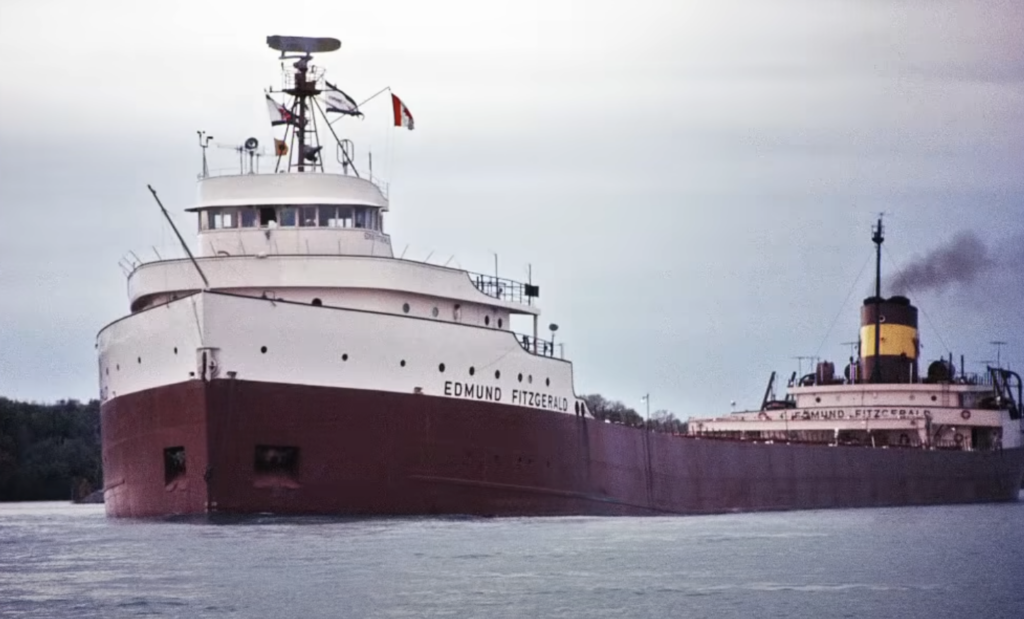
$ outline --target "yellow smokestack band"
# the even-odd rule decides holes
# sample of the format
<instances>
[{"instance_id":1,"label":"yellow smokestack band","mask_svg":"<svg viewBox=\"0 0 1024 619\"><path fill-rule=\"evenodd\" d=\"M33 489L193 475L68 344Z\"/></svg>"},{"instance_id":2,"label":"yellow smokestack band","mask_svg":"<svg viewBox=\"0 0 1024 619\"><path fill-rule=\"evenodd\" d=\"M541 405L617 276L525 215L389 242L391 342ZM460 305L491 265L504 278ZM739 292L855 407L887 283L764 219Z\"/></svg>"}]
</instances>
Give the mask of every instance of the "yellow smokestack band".
<instances>
[{"instance_id":1,"label":"yellow smokestack band","mask_svg":"<svg viewBox=\"0 0 1024 619\"><path fill-rule=\"evenodd\" d=\"M916 359L916 347L917 329L906 325L887 323L882 323L880 333L880 355L885 356L899 356L904 353L908 359ZM874 341L875 326L872 324L861 327L860 337L861 341L861 357L871 357L875 355Z\"/></svg>"}]
</instances>

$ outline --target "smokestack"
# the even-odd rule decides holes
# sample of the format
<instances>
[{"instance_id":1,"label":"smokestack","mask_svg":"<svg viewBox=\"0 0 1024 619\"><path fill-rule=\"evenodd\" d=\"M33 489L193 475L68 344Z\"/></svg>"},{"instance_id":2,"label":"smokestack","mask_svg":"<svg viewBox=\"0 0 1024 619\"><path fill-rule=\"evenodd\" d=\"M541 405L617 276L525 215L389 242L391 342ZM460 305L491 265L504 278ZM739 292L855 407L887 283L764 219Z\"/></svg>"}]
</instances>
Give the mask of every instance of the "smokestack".
<instances>
[{"instance_id":1,"label":"smokestack","mask_svg":"<svg viewBox=\"0 0 1024 619\"><path fill-rule=\"evenodd\" d=\"M870 380L877 364L879 372L879 383L905 383L918 381L918 334L917 310L905 296L895 296L876 303L875 296L865 299L861 309L861 329L860 333L861 359L861 370L859 374L865 380ZM879 327L879 355L875 357L875 344L876 308Z\"/></svg>"}]
</instances>

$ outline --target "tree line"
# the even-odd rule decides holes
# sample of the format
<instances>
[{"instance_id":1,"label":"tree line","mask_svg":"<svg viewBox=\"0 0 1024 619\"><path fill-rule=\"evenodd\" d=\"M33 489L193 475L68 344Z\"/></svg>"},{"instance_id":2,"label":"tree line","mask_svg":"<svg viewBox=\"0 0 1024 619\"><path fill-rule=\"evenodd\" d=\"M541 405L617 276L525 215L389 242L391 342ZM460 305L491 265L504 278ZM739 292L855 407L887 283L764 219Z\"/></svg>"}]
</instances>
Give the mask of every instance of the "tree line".
<instances>
[{"instance_id":1,"label":"tree line","mask_svg":"<svg viewBox=\"0 0 1024 619\"><path fill-rule=\"evenodd\" d=\"M20 402L0 397L0 501L77 500L102 486L99 400L92 400L84 404L76 400L62 400L52 404Z\"/></svg>"},{"instance_id":2,"label":"tree line","mask_svg":"<svg viewBox=\"0 0 1024 619\"><path fill-rule=\"evenodd\" d=\"M634 409L617 400L609 400L598 394L591 394L579 396L585 401L590 412L595 419L639 428L646 427L651 430L661 432L682 434L687 431L686 423L676 418L673 412L663 409L659 409L651 413L650 419L645 421L644 417Z\"/></svg>"}]
</instances>

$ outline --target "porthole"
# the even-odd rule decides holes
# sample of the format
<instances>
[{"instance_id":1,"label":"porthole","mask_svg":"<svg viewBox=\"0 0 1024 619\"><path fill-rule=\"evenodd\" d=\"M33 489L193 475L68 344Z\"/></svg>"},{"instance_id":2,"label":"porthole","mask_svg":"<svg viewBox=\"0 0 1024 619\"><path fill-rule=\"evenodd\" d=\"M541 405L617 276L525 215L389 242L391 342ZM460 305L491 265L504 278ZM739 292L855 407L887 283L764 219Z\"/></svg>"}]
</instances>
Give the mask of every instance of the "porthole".
<instances>
[{"instance_id":1,"label":"porthole","mask_svg":"<svg viewBox=\"0 0 1024 619\"><path fill-rule=\"evenodd\" d=\"M931 401L937 401L937 397L936 395L932 395L931 397Z\"/></svg>"},{"instance_id":2,"label":"porthole","mask_svg":"<svg viewBox=\"0 0 1024 619\"><path fill-rule=\"evenodd\" d=\"M262 346L260 349L260 352L264 354L267 352L267 348L266 346Z\"/></svg>"},{"instance_id":3,"label":"porthole","mask_svg":"<svg viewBox=\"0 0 1024 619\"><path fill-rule=\"evenodd\" d=\"M469 375L472 376L475 374L475 368L471 366L469 369Z\"/></svg>"},{"instance_id":4,"label":"porthole","mask_svg":"<svg viewBox=\"0 0 1024 619\"><path fill-rule=\"evenodd\" d=\"M410 311L410 306L408 303L404 303L402 308L404 313L409 313Z\"/></svg>"},{"instance_id":5,"label":"porthole","mask_svg":"<svg viewBox=\"0 0 1024 619\"><path fill-rule=\"evenodd\" d=\"M498 323L498 328L502 328L503 326L503 320L502 318L498 318L497 325Z\"/></svg>"},{"instance_id":6,"label":"porthole","mask_svg":"<svg viewBox=\"0 0 1024 619\"><path fill-rule=\"evenodd\" d=\"M489 326L490 322L490 317L486 315L485 314L484 321L485 326Z\"/></svg>"},{"instance_id":7,"label":"porthole","mask_svg":"<svg viewBox=\"0 0 1024 619\"><path fill-rule=\"evenodd\" d=\"M400 361L400 365L401 367L405 367L406 366L406 362L404 359Z\"/></svg>"},{"instance_id":8,"label":"porthole","mask_svg":"<svg viewBox=\"0 0 1024 619\"><path fill-rule=\"evenodd\" d=\"M915 396L914 394L910 394L908 399L912 401L915 400Z\"/></svg>"},{"instance_id":9,"label":"porthole","mask_svg":"<svg viewBox=\"0 0 1024 619\"><path fill-rule=\"evenodd\" d=\"M109 375L109 368L108 366L105 370L105 373L108 377Z\"/></svg>"},{"instance_id":10,"label":"porthole","mask_svg":"<svg viewBox=\"0 0 1024 619\"><path fill-rule=\"evenodd\" d=\"M141 357L138 357L137 360L138 364L141 364Z\"/></svg>"},{"instance_id":11,"label":"porthole","mask_svg":"<svg viewBox=\"0 0 1024 619\"><path fill-rule=\"evenodd\" d=\"M173 350L175 355L179 354L178 353L178 348L176 347L175 346Z\"/></svg>"},{"instance_id":12,"label":"porthole","mask_svg":"<svg viewBox=\"0 0 1024 619\"><path fill-rule=\"evenodd\" d=\"M438 365L439 372L443 373L445 370L445 365L446 364L442 363Z\"/></svg>"},{"instance_id":13,"label":"porthole","mask_svg":"<svg viewBox=\"0 0 1024 619\"><path fill-rule=\"evenodd\" d=\"M342 355L342 359L343 361L347 361L349 357L347 353Z\"/></svg>"},{"instance_id":14,"label":"porthole","mask_svg":"<svg viewBox=\"0 0 1024 619\"><path fill-rule=\"evenodd\" d=\"M529 375L528 378L528 383L532 384L532 375Z\"/></svg>"},{"instance_id":15,"label":"porthole","mask_svg":"<svg viewBox=\"0 0 1024 619\"><path fill-rule=\"evenodd\" d=\"M550 386L550 378L546 378L545 381L545 386L551 387Z\"/></svg>"},{"instance_id":16,"label":"porthole","mask_svg":"<svg viewBox=\"0 0 1024 619\"><path fill-rule=\"evenodd\" d=\"M815 400L816 403L820 403L821 402L821 398L820 397L816 397Z\"/></svg>"},{"instance_id":17,"label":"porthole","mask_svg":"<svg viewBox=\"0 0 1024 619\"><path fill-rule=\"evenodd\" d=\"M120 369L120 365L118 364L116 364L116 370L119 371Z\"/></svg>"},{"instance_id":18,"label":"porthole","mask_svg":"<svg viewBox=\"0 0 1024 619\"><path fill-rule=\"evenodd\" d=\"M495 379L500 379L501 374L500 371L501 370L496 370L494 376L495 374Z\"/></svg>"},{"instance_id":19,"label":"porthole","mask_svg":"<svg viewBox=\"0 0 1024 619\"><path fill-rule=\"evenodd\" d=\"M519 373L517 377L518 378L518 382L522 382L523 378L523 377L522 373Z\"/></svg>"},{"instance_id":20,"label":"porthole","mask_svg":"<svg viewBox=\"0 0 1024 619\"><path fill-rule=\"evenodd\" d=\"M439 310L437 307L433 307L432 310L432 316L436 318L439 314Z\"/></svg>"},{"instance_id":21,"label":"porthole","mask_svg":"<svg viewBox=\"0 0 1024 619\"><path fill-rule=\"evenodd\" d=\"M322 306L322 300L319 298L313 298L311 304L314 306Z\"/></svg>"}]
</instances>

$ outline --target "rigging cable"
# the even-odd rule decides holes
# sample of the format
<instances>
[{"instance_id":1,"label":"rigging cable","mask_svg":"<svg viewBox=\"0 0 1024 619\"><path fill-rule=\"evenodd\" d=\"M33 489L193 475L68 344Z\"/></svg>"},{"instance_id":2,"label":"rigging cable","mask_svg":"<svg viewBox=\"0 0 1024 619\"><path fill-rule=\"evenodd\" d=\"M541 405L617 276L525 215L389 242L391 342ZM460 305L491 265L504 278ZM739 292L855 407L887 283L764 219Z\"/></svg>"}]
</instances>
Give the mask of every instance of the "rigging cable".
<instances>
[{"instance_id":1,"label":"rigging cable","mask_svg":"<svg viewBox=\"0 0 1024 619\"><path fill-rule=\"evenodd\" d=\"M841 305L839 310L816 351L814 356L818 357L828 338L842 314L844 308L855 290L858 283L871 259L870 253L865 260L846 297Z\"/></svg>"}]
</instances>

